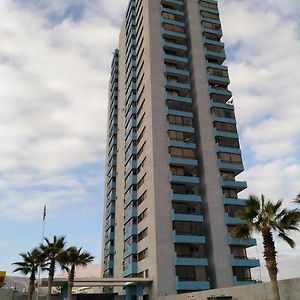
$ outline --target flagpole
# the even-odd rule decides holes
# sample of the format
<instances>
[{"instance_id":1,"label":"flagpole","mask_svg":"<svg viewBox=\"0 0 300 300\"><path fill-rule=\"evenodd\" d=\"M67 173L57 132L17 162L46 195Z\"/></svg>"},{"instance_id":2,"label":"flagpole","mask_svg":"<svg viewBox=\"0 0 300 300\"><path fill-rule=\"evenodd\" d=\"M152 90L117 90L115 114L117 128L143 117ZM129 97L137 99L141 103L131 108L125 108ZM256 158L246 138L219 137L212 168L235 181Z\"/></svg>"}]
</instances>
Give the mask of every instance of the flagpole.
<instances>
[{"instance_id":1,"label":"flagpole","mask_svg":"<svg viewBox=\"0 0 300 300\"><path fill-rule=\"evenodd\" d=\"M45 227L46 211L46 205L44 205L43 213L42 224L42 234L41 243L43 243L45 236ZM39 266L38 270L38 274L37 287L36 300L40 299L39 298L39 291L41 284L41 266Z\"/></svg>"}]
</instances>

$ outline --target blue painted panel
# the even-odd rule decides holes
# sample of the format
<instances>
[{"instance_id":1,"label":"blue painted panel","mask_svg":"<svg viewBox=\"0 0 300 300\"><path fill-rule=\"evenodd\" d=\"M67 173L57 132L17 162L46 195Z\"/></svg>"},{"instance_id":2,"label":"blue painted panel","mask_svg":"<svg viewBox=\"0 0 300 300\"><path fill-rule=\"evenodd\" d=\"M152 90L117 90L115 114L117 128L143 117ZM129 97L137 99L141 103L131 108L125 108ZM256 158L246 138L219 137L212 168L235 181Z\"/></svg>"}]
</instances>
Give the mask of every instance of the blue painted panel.
<instances>
[{"instance_id":1,"label":"blue painted panel","mask_svg":"<svg viewBox=\"0 0 300 300\"><path fill-rule=\"evenodd\" d=\"M203 11L219 15L219 13L218 9L208 8L209 7L200 6L200 11Z\"/></svg>"},{"instance_id":2,"label":"blue painted panel","mask_svg":"<svg viewBox=\"0 0 300 300\"><path fill-rule=\"evenodd\" d=\"M174 140L169 140L168 142L168 146L170 147L187 148L192 149L196 149L196 144L194 143L190 143L182 141Z\"/></svg>"},{"instance_id":3,"label":"blue painted panel","mask_svg":"<svg viewBox=\"0 0 300 300\"><path fill-rule=\"evenodd\" d=\"M164 60L166 61L177 62L187 64L188 62L188 58L175 55L165 54L164 55Z\"/></svg>"},{"instance_id":4,"label":"blue painted panel","mask_svg":"<svg viewBox=\"0 0 300 300\"><path fill-rule=\"evenodd\" d=\"M247 267L252 268L261 266L260 265L260 263L258 259L246 258L235 258L232 254L231 256L231 262L233 267Z\"/></svg>"},{"instance_id":5,"label":"blue painted panel","mask_svg":"<svg viewBox=\"0 0 300 300\"><path fill-rule=\"evenodd\" d=\"M206 290L210 289L210 285L209 281L179 281L177 276L176 282L176 286L177 290Z\"/></svg>"},{"instance_id":6,"label":"blue painted panel","mask_svg":"<svg viewBox=\"0 0 300 300\"><path fill-rule=\"evenodd\" d=\"M179 38L186 39L186 34L182 33L180 33L173 31L162 29L161 32L162 35L165 36L177 37Z\"/></svg>"},{"instance_id":7,"label":"blue painted panel","mask_svg":"<svg viewBox=\"0 0 300 300\"><path fill-rule=\"evenodd\" d=\"M185 103L192 103L192 99L188 97L173 96L166 94L165 95L165 100L172 101L182 102Z\"/></svg>"},{"instance_id":8,"label":"blue painted panel","mask_svg":"<svg viewBox=\"0 0 300 300\"><path fill-rule=\"evenodd\" d=\"M225 180L222 177L221 179L221 186L225 188L236 188L239 192L247 188L247 183L244 181Z\"/></svg>"},{"instance_id":9,"label":"blue painted panel","mask_svg":"<svg viewBox=\"0 0 300 300\"><path fill-rule=\"evenodd\" d=\"M188 117L192 118L193 116L193 112L191 112L180 110L171 109L167 108L166 110L166 114L169 115L174 115L179 116Z\"/></svg>"},{"instance_id":10,"label":"blue painted panel","mask_svg":"<svg viewBox=\"0 0 300 300\"><path fill-rule=\"evenodd\" d=\"M208 261L207 258L199 258L183 257L179 257L175 256L175 265L192 266L206 266L208 265Z\"/></svg>"},{"instance_id":11,"label":"blue painted panel","mask_svg":"<svg viewBox=\"0 0 300 300\"><path fill-rule=\"evenodd\" d=\"M137 263L135 262L133 262L129 264L123 271L123 276L126 277L132 274L136 274L138 269L137 267Z\"/></svg>"},{"instance_id":12,"label":"blue painted panel","mask_svg":"<svg viewBox=\"0 0 300 300\"><path fill-rule=\"evenodd\" d=\"M176 26L185 27L185 23L184 22L180 22L172 19L162 18L161 21L162 25L163 23L167 24L176 25Z\"/></svg>"},{"instance_id":13,"label":"blue painted panel","mask_svg":"<svg viewBox=\"0 0 300 300\"><path fill-rule=\"evenodd\" d=\"M225 103L215 102L211 99L211 107L216 107L223 108L231 110L234 110L234 105L230 105Z\"/></svg>"},{"instance_id":14,"label":"blue painted panel","mask_svg":"<svg viewBox=\"0 0 300 300\"><path fill-rule=\"evenodd\" d=\"M236 173L240 173L240 172L244 171L244 169L243 164L226 163L219 160L218 162L218 166L220 170L224 170L235 171Z\"/></svg>"},{"instance_id":15,"label":"blue painted panel","mask_svg":"<svg viewBox=\"0 0 300 300\"><path fill-rule=\"evenodd\" d=\"M192 127L191 127L176 125L168 123L167 126L167 130L171 130L178 131L182 132L195 133L195 129Z\"/></svg>"},{"instance_id":16,"label":"blue painted panel","mask_svg":"<svg viewBox=\"0 0 300 300\"><path fill-rule=\"evenodd\" d=\"M165 87L168 88L173 88L179 90L189 90L191 89L191 85L187 83L183 83L175 81L171 81L167 80L165 82Z\"/></svg>"},{"instance_id":17,"label":"blue painted panel","mask_svg":"<svg viewBox=\"0 0 300 300\"><path fill-rule=\"evenodd\" d=\"M216 30L202 27L201 29L202 33L208 33L217 35L218 37L222 37L223 34L221 30Z\"/></svg>"},{"instance_id":18,"label":"blue painted panel","mask_svg":"<svg viewBox=\"0 0 300 300\"><path fill-rule=\"evenodd\" d=\"M257 240L252 238L248 239L234 239L229 233L228 236L228 241L229 245L241 246L250 247L255 246L257 245L256 241Z\"/></svg>"},{"instance_id":19,"label":"blue painted panel","mask_svg":"<svg viewBox=\"0 0 300 300\"><path fill-rule=\"evenodd\" d=\"M179 157L169 156L169 162L170 164L183 165L188 165L197 166L198 164L197 160L191 159L181 158Z\"/></svg>"},{"instance_id":20,"label":"blue painted panel","mask_svg":"<svg viewBox=\"0 0 300 300\"><path fill-rule=\"evenodd\" d=\"M215 136L219 136L224 137L234 138L238 139L239 137L237 132L232 132L217 130L215 127Z\"/></svg>"},{"instance_id":21,"label":"blue painted panel","mask_svg":"<svg viewBox=\"0 0 300 300\"><path fill-rule=\"evenodd\" d=\"M242 286L247 285L256 284L256 281L254 280L238 280L236 276L234 276L233 285L236 286Z\"/></svg>"},{"instance_id":22,"label":"blue painted panel","mask_svg":"<svg viewBox=\"0 0 300 300\"><path fill-rule=\"evenodd\" d=\"M228 198L224 197L223 200L224 205L232 205L245 206L246 204L246 200L244 199L232 198Z\"/></svg>"},{"instance_id":23,"label":"blue painted panel","mask_svg":"<svg viewBox=\"0 0 300 300\"><path fill-rule=\"evenodd\" d=\"M125 216L124 220L124 224L126 224L131 218L136 217L137 217L137 209L136 207L132 207L132 208L126 216Z\"/></svg>"},{"instance_id":24,"label":"blue painted panel","mask_svg":"<svg viewBox=\"0 0 300 300\"><path fill-rule=\"evenodd\" d=\"M175 183L182 183L199 184L200 182L199 177L193 176L182 176L174 175L170 175L170 182Z\"/></svg>"},{"instance_id":25,"label":"blue painted panel","mask_svg":"<svg viewBox=\"0 0 300 300\"><path fill-rule=\"evenodd\" d=\"M130 236L138 234L137 233L137 225L133 224L134 225L131 225L127 232L124 234L124 241L128 239Z\"/></svg>"},{"instance_id":26,"label":"blue painted panel","mask_svg":"<svg viewBox=\"0 0 300 300\"><path fill-rule=\"evenodd\" d=\"M196 202L201 202L202 200L200 195L183 194L176 194L172 192L171 193L171 197L172 201L179 201Z\"/></svg>"},{"instance_id":27,"label":"blue painted panel","mask_svg":"<svg viewBox=\"0 0 300 300\"><path fill-rule=\"evenodd\" d=\"M229 78L225 77L217 76L209 74L208 75L208 81L211 83L226 84L227 86L230 82Z\"/></svg>"},{"instance_id":28,"label":"blue painted panel","mask_svg":"<svg viewBox=\"0 0 300 300\"><path fill-rule=\"evenodd\" d=\"M173 75L180 75L185 77L189 76L189 72L188 70L184 70L173 67L165 66L164 70L166 74Z\"/></svg>"},{"instance_id":29,"label":"blue painted panel","mask_svg":"<svg viewBox=\"0 0 300 300\"><path fill-rule=\"evenodd\" d=\"M162 45L163 45L164 48L168 48L173 49L187 51L188 49L186 45L185 45L169 42L168 42L164 40Z\"/></svg>"},{"instance_id":30,"label":"blue painted panel","mask_svg":"<svg viewBox=\"0 0 300 300\"><path fill-rule=\"evenodd\" d=\"M165 12L173 14L180 16L184 16L184 12L177 10L175 10L170 8L166 8L162 6L161 9L162 12Z\"/></svg>"},{"instance_id":31,"label":"blue painted panel","mask_svg":"<svg viewBox=\"0 0 300 300\"><path fill-rule=\"evenodd\" d=\"M212 120L215 121L227 123L234 124L236 124L236 119L234 118L230 118L220 117L213 114L212 115Z\"/></svg>"},{"instance_id":32,"label":"blue painted panel","mask_svg":"<svg viewBox=\"0 0 300 300\"><path fill-rule=\"evenodd\" d=\"M225 223L228 225L234 225L245 224L246 222L246 221L241 219L237 217L232 217L228 216L227 212L225 215Z\"/></svg>"},{"instance_id":33,"label":"blue painted panel","mask_svg":"<svg viewBox=\"0 0 300 300\"><path fill-rule=\"evenodd\" d=\"M174 242L177 243L192 243L205 244L206 242L206 240L204 236L200 236L186 235L182 235L176 234L176 232L174 229L173 234Z\"/></svg>"},{"instance_id":34,"label":"blue painted panel","mask_svg":"<svg viewBox=\"0 0 300 300\"><path fill-rule=\"evenodd\" d=\"M123 258L125 258L132 254L136 254L137 252L137 245L138 244L134 243L126 249L123 253Z\"/></svg>"},{"instance_id":35,"label":"blue painted panel","mask_svg":"<svg viewBox=\"0 0 300 300\"><path fill-rule=\"evenodd\" d=\"M226 96L231 97L232 95L232 94L229 90L225 89L220 89L214 88L210 86L209 89L209 93L212 94L217 94Z\"/></svg>"},{"instance_id":36,"label":"blue painted panel","mask_svg":"<svg viewBox=\"0 0 300 300\"><path fill-rule=\"evenodd\" d=\"M175 221L186 221L201 222L202 224L203 220L203 216L201 215L184 214L182 214L174 213L174 209L172 212L172 220Z\"/></svg>"},{"instance_id":37,"label":"blue painted panel","mask_svg":"<svg viewBox=\"0 0 300 300\"><path fill-rule=\"evenodd\" d=\"M132 201L136 201L137 199L137 192L135 191L131 191L127 193L126 196L125 200L124 207L127 207Z\"/></svg>"},{"instance_id":38,"label":"blue painted panel","mask_svg":"<svg viewBox=\"0 0 300 300\"><path fill-rule=\"evenodd\" d=\"M219 69L228 71L228 67L223 65L216 64L214 63L206 62L206 66L209 67Z\"/></svg>"}]
</instances>

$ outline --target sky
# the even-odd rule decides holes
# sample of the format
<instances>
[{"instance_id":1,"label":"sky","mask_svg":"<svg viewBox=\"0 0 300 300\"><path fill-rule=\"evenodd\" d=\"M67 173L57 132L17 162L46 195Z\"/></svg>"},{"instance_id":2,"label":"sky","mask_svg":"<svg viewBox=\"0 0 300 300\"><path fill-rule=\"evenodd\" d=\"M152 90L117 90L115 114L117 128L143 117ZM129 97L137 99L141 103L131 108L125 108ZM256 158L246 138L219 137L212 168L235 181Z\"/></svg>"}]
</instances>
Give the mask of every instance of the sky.
<instances>
[{"instance_id":1,"label":"sky","mask_svg":"<svg viewBox=\"0 0 300 300\"><path fill-rule=\"evenodd\" d=\"M106 120L108 83L112 54L118 43L118 36L127 2L123 0L26 0L0 0L0 142L0 268L12 273L11 263L19 260L18 253L30 250L41 242L43 205L47 205L45 232L50 239L53 235L65 235L69 245L81 246L95 256L95 264L84 271L83 276L100 275L101 241L105 154ZM263 193L272 200L283 198L287 206L300 190L300 92L298 88L300 75L300 2L296 0L218 0L227 57L231 82L229 88L233 92L246 172L241 173L240 178L248 181L249 188L241 196L246 197L251 193ZM279 279L299 276L300 254L300 234L296 234L297 248L293 250L278 240ZM255 279L267 279L266 271L262 260L262 268L254 272ZM262 257L262 248L258 240L259 246L251 250L249 255Z\"/></svg>"}]
</instances>

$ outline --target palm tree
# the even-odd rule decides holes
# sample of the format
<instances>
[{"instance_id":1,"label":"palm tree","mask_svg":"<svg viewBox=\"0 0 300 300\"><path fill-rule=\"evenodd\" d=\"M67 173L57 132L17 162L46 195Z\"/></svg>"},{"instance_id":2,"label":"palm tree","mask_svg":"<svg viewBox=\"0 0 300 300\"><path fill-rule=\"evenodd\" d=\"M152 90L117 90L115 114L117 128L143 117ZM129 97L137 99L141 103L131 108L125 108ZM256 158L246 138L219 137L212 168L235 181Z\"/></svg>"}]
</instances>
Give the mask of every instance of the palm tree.
<instances>
[{"instance_id":1,"label":"palm tree","mask_svg":"<svg viewBox=\"0 0 300 300\"><path fill-rule=\"evenodd\" d=\"M62 269L66 271L68 275L68 294L67 299L70 300L72 299L72 290L74 283L76 267L81 266L85 267L86 266L94 260L94 257L89 254L91 253L86 252L82 252L82 248L70 247L68 249L63 252L60 256L60 262Z\"/></svg>"},{"instance_id":2,"label":"palm tree","mask_svg":"<svg viewBox=\"0 0 300 300\"><path fill-rule=\"evenodd\" d=\"M274 300L280 300L279 287L278 289L277 277L278 271L276 258L277 254L274 241L273 234L275 234L290 245L293 249L296 243L287 235L292 231L299 231L300 217L300 211L296 209L289 210L282 207L282 200L277 201L275 204L269 201L265 202L265 198L262 194L260 200L256 195L251 195L248 199L244 210L237 212L236 216L246 221L245 224L239 225L235 227L232 233L234 237L239 239L251 237L252 231L261 234L263 239L264 253L264 257L266 265L271 282L273 297Z\"/></svg>"},{"instance_id":3,"label":"palm tree","mask_svg":"<svg viewBox=\"0 0 300 300\"><path fill-rule=\"evenodd\" d=\"M20 272L26 275L30 274L30 278L28 288L28 295L27 299L30 300L32 299L32 295L34 291L34 288L36 276L37 271L40 266L42 270L46 269L47 265L43 260L41 253L41 252L37 247L30 252L18 254L23 258L23 261L12 263L18 267L13 271L16 272Z\"/></svg>"},{"instance_id":4,"label":"palm tree","mask_svg":"<svg viewBox=\"0 0 300 300\"><path fill-rule=\"evenodd\" d=\"M299 193L294 201L296 203L300 204L300 193Z\"/></svg>"},{"instance_id":5,"label":"palm tree","mask_svg":"<svg viewBox=\"0 0 300 300\"><path fill-rule=\"evenodd\" d=\"M66 244L64 236L59 236L58 238L55 234L51 243L46 237L45 240L46 244L41 244L40 247L39 247L42 253L44 260L48 262L49 263L48 274L48 283L47 300L50 300L51 296L51 292L53 284L54 277L56 264L58 262L59 256L64 250L65 244Z\"/></svg>"}]
</instances>

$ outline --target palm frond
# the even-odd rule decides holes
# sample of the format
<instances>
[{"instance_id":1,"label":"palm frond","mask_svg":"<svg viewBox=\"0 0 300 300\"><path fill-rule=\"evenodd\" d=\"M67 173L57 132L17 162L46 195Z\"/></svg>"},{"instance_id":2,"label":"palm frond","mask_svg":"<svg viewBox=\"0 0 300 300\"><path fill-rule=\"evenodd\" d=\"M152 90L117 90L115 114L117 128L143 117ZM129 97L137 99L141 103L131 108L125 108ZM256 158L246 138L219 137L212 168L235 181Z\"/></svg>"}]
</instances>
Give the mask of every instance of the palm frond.
<instances>
[{"instance_id":1,"label":"palm frond","mask_svg":"<svg viewBox=\"0 0 300 300\"><path fill-rule=\"evenodd\" d=\"M295 246L295 242L292 238L288 237L285 233L280 233L279 232L278 237L288 243L291 248L294 248Z\"/></svg>"}]
</instances>

